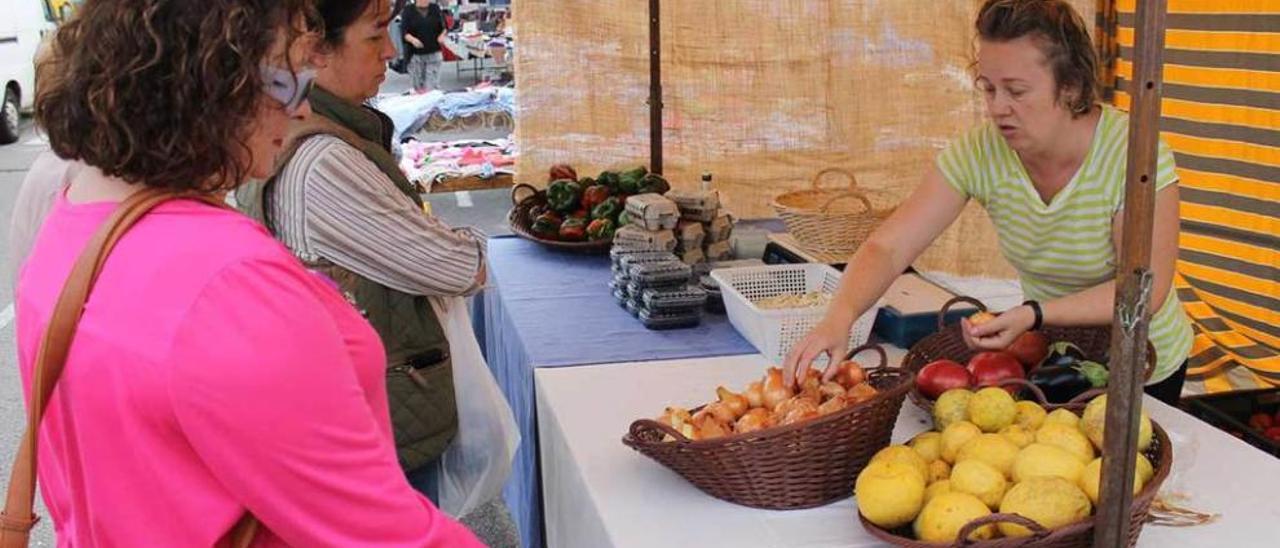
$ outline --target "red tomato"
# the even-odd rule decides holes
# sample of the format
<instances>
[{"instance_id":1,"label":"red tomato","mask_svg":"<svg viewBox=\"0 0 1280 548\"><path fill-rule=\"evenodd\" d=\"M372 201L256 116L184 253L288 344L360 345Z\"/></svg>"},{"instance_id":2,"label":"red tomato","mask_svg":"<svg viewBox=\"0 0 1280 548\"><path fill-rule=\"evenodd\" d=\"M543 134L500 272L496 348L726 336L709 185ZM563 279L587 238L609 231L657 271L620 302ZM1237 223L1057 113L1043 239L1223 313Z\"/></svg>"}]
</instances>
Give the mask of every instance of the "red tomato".
<instances>
[{"instance_id":1,"label":"red tomato","mask_svg":"<svg viewBox=\"0 0 1280 548\"><path fill-rule=\"evenodd\" d=\"M975 385L979 387L996 386L1003 380L1009 378L1026 378L1022 365L1017 359L1007 352L981 352L968 361L968 370L972 373ZM1003 387L1012 393L1017 393L1021 387L1014 385Z\"/></svg>"},{"instance_id":2,"label":"red tomato","mask_svg":"<svg viewBox=\"0 0 1280 548\"><path fill-rule=\"evenodd\" d=\"M929 399L935 399L947 390L955 388L967 388L972 386L973 380L971 373L963 366L956 362L949 360L938 360L928 364L920 370L916 380L917 389Z\"/></svg>"},{"instance_id":3,"label":"red tomato","mask_svg":"<svg viewBox=\"0 0 1280 548\"><path fill-rule=\"evenodd\" d=\"M1267 429L1264 433L1265 436L1274 441L1280 443L1280 426L1274 426Z\"/></svg>"},{"instance_id":4,"label":"red tomato","mask_svg":"<svg viewBox=\"0 0 1280 548\"><path fill-rule=\"evenodd\" d=\"M1038 331L1028 331L1019 336L1006 350L1021 363L1025 371L1029 372L1040 364L1048 354L1048 339Z\"/></svg>"},{"instance_id":5,"label":"red tomato","mask_svg":"<svg viewBox=\"0 0 1280 548\"><path fill-rule=\"evenodd\" d=\"M1248 422L1251 427L1261 431L1264 431L1270 428L1274 425L1273 418L1269 415L1265 413L1256 413L1251 416Z\"/></svg>"}]
</instances>

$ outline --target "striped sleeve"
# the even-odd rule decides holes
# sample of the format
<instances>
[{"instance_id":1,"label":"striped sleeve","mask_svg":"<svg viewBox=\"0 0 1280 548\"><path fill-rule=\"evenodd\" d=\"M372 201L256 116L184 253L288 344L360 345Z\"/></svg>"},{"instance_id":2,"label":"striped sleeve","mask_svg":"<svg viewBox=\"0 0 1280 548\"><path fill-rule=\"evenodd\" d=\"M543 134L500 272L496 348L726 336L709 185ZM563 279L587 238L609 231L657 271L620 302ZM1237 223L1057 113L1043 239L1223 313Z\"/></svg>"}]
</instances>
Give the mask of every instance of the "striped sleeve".
<instances>
[{"instance_id":1,"label":"striped sleeve","mask_svg":"<svg viewBox=\"0 0 1280 548\"><path fill-rule=\"evenodd\" d=\"M1178 180L1174 155L1171 148L1165 143L1163 139L1158 140L1156 179L1156 191L1161 190L1177 182Z\"/></svg>"},{"instance_id":2,"label":"striped sleeve","mask_svg":"<svg viewBox=\"0 0 1280 548\"><path fill-rule=\"evenodd\" d=\"M985 204L985 195L980 177L980 167L982 152L981 128L967 133L951 141L938 156L936 163L946 182L966 199L975 198Z\"/></svg>"},{"instance_id":3,"label":"striped sleeve","mask_svg":"<svg viewBox=\"0 0 1280 548\"><path fill-rule=\"evenodd\" d=\"M392 181L353 147L336 139L314 139L318 148L306 170L298 170L306 179L306 231L308 243L314 252L340 266L376 282L405 293L433 296L470 295L478 289L477 274L485 263L485 242L469 230L452 228L435 218L427 215L397 189Z\"/></svg>"}]
</instances>

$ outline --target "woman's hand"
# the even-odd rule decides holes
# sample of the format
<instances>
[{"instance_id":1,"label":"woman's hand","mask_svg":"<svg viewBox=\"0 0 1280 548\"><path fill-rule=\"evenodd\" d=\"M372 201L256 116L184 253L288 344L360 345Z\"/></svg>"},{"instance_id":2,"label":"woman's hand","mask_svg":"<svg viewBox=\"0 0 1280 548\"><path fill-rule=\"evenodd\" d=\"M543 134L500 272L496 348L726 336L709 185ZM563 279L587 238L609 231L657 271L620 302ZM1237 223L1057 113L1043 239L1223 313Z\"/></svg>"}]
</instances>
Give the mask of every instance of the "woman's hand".
<instances>
[{"instance_id":1,"label":"woman's hand","mask_svg":"<svg viewBox=\"0 0 1280 548\"><path fill-rule=\"evenodd\" d=\"M1030 329L1035 320L1034 312L1029 306L1023 305L1004 312L984 323L975 325L966 318L961 319L961 332L967 346L972 349L985 350L1004 350L1010 345L1022 334Z\"/></svg>"},{"instance_id":2,"label":"woman's hand","mask_svg":"<svg viewBox=\"0 0 1280 548\"><path fill-rule=\"evenodd\" d=\"M832 364L840 362L848 350L849 334L850 325L842 325L838 322L825 319L798 343L792 347L783 364L784 386L791 387L798 378L804 378L814 359L824 354L828 355ZM828 367L823 380L828 380L835 372L835 367Z\"/></svg>"}]
</instances>

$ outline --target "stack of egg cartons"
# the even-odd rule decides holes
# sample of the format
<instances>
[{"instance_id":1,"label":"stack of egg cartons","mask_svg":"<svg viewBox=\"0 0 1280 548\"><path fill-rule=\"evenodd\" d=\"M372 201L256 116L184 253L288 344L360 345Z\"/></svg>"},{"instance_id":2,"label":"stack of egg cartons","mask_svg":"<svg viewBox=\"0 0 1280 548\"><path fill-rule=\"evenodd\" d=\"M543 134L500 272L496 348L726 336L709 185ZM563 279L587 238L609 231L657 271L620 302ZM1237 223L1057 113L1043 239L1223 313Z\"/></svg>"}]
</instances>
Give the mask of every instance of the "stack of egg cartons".
<instances>
[{"instance_id":1,"label":"stack of egg cartons","mask_svg":"<svg viewBox=\"0 0 1280 548\"><path fill-rule=\"evenodd\" d=\"M721 208L719 194L713 190L672 190L666 194L678 207L681 220L677 226L677 250L686 264L694 265L706 261L721 261L731 259L733 255L730 240L732 232L732 221L728 213Z\"/></svg>"},{"instance_id":2,"label":"stack of egg cartons","mask_svg":"<svg viewBox=\"0 0 1280 548\"><path fill-rule=\"evenodd\" d=\"M702 311L706 301L706 292L698 287L689 285L693 269L673 253L679 245L674 229L679 221L679 211L674 202L658 194L642 194L628 198L625 208L630 221L615 234L611 257L614 277L610 284L617 301L650 329L666 329L697 326L701 321Z\"/></svg>"}]
</instances>

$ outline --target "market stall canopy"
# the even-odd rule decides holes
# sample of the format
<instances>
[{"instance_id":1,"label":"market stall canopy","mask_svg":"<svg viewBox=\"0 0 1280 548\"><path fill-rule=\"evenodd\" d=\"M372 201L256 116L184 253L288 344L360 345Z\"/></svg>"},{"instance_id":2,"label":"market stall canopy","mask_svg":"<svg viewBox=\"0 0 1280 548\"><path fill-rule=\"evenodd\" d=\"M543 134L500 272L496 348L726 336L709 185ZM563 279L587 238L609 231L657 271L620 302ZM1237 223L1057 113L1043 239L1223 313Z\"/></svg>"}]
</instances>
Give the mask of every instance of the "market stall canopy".
<instances>
[{"instance_id":1,"label":"market stall canopy","mask_svg":"<svg viewBox=\"0 0 1280 548\"><path fill-rule=\"evenodd\" d=\"M661 15L665 171L676 188L694 188L701 172L710 170L733 210L745 217L773 216L768 204L776 194L803 187L821 168L839 166L855 171L862 186L888 190L903 199L947 141L983 119L982 104L971 75L973 20L980 2L878 2L867 0L814 0L794 3L771 0L727 0L715 2L663 2ZM522 42L515 59L521 82L517 135L523 149L517 172L535 173L565 161L586 171L647 162L649 153L647 2L614 0L580 3L527 0L515 12ZM963 274L1012 277L1012 271L1000 256L992 227L975 205L917 262L917 266ZM1095 0L1072 0L1087 22L1094 19Z\"/></svg>"}]
</instances>

